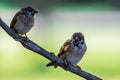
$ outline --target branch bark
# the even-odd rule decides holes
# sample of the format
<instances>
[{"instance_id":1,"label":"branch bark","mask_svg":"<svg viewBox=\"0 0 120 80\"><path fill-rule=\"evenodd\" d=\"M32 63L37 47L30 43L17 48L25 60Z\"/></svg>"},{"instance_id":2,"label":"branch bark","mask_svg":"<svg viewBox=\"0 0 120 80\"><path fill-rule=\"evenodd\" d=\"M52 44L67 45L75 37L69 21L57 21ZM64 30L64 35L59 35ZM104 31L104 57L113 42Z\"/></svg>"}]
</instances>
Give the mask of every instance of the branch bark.
<instances>
[{"instance_id":1,"label":"branch bark","mask_svg":"<svg viewBox=\"0 0 120 80\"><path fill-rule=\"evenodd\" d=\"M64 63L65 62L61 59L55 56L54 53L52 53L48 51L37 45L37 44L30 40L26 38L21 36L18 34L17 34L6 25L7 24L3 22L1 18L0 19L0 25L11 37L17 41L19 41L23 46L24 47L36 53L41 55L50 60L54 62L59 66L65 70L66 65L65 67ZM83 70L78 68L78 67L71 65L69 65L67 69L68 71L73 73L84 78L88 80L102 80L102 79L87 72Z\"/></svg>"}]
</instances>

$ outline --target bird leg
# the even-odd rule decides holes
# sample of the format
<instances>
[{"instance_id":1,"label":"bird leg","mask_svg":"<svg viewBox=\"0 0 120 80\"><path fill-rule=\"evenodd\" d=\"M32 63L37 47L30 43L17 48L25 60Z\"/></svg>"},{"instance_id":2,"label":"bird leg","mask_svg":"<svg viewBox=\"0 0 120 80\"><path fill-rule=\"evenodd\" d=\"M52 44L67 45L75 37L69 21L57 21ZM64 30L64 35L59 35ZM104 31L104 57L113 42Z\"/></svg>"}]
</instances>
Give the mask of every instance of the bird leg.
<instances>
[{"instance_id":1,"label":"bird leg","mask_svg":"<svg viewBox=\"0 0 120 80\"><path fill-rule=\"evenodd\" d=\"M75 66L81 70L81 67L77 65Z\"/></svg>"},{"instance_id":2,"label":"bird leg","mask_svg":"<svg viewBox=\"0 0 120 80\"><path fill-rule=\"evenodd\" d=\"M25 38L27 38L28 39L27 35L25 33Z\"/></svg>"}]
</instances>

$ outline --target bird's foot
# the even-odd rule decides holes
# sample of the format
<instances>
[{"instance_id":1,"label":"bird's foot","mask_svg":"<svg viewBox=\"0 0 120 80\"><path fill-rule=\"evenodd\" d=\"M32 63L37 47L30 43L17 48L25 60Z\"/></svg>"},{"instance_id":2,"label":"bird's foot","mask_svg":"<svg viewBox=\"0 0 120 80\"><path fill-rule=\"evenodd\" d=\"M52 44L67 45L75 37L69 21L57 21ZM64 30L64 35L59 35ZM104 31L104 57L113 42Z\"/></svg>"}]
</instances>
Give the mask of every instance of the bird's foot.
<instances>
[{"instance_id":1,"label":"bird's foot","mask_svg":"<svg viewBox=\"0 0 120 80\"><path fill-rule=\"evenodd\" d=\"M77 65L76 66L77 68L81 70L81 67Z\"/></svg>"}]
</instances>

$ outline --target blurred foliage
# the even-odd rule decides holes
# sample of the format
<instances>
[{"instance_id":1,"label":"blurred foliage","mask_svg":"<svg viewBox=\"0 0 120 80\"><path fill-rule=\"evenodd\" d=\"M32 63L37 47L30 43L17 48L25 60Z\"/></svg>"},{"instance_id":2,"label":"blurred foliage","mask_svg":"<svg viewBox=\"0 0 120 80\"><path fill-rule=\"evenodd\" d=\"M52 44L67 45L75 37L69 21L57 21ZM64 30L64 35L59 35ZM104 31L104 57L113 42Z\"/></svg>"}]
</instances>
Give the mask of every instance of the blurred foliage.
<instances>
[{"instance_id":1,"label":"blurred foliage","mask_svg":"<svg viewBox=\"0 0 120 80\"><path fill-rule=\"evenodd\" d=\"M90 5L89 6L96 4L96 5L99 4L97 5L102 4L109 5L115 7L116 9L120 9L120 1L118 0L34 0L28 1L30 0L23 0L25 1L21 0L18 1L14 0L1 0L2 5L3 4L5 4L15 7L20 7L27 6L31 5L35 7L41 11L43 12L47 10L52 7L66 5L66 6L69 5L84 5L82 4L86 5Z\"/></svg>"}]
</instances>

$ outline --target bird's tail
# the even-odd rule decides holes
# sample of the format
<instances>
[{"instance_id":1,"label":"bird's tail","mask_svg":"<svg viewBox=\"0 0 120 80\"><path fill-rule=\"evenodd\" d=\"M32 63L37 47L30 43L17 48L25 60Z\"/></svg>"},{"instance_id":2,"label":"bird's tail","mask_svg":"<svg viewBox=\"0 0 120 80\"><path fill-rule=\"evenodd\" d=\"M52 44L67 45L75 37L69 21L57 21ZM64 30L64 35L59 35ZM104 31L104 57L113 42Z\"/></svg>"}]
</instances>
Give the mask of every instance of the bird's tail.
<instances>
[{"instance_id":1,"label":"bird's tail","mask_svg":"<svg viewBox=\"0 0 120 80\"><path fill-rule=\"evenodd\" d=\"M55 63L51 62L50 62L45 66L49 67L50 66L54 66L54 68L57 68L57 65Z\"/></svg>"}]
</instances>

